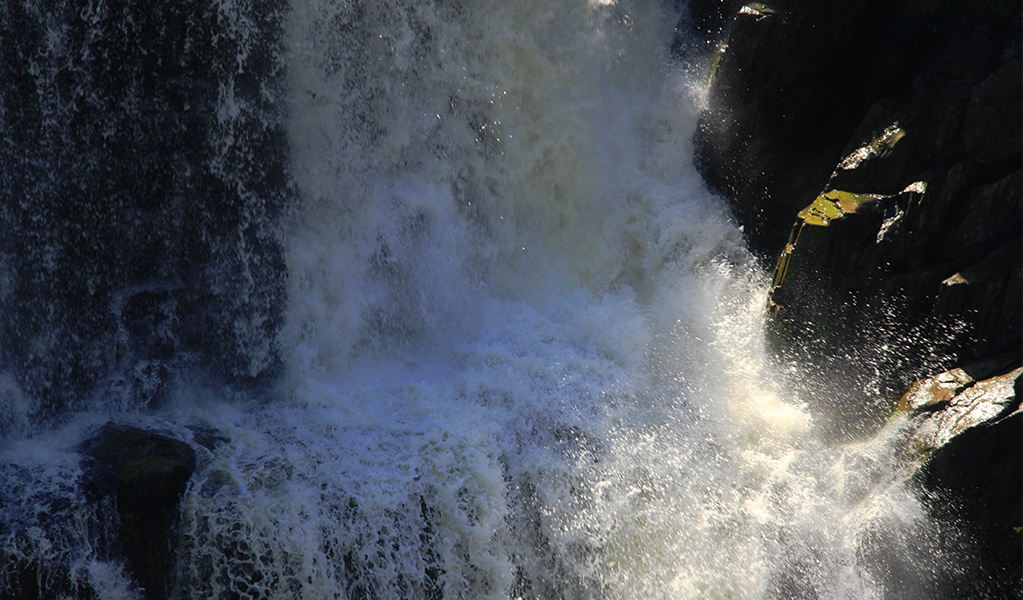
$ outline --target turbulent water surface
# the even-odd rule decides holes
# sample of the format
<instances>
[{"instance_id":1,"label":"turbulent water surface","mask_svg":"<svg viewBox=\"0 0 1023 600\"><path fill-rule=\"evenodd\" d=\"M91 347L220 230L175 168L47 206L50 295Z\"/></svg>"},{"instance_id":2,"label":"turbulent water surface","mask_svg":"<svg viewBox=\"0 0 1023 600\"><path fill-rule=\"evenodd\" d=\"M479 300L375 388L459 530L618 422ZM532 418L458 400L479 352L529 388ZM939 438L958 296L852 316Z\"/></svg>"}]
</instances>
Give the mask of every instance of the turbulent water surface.
<instances>
[{"instance_id":1,"label":"turbulent water surface","mask_svg":"<svg viewBox=\"0 0 1023 600\"><path fill-rule=\"evenodd\" d=\"M761 332L767 277L750 258L722 200L708 193L691 165L690 144L701 99L699 59L682 65L667 56L681 8L654 0L294 1L263 14L241 0L208 0L209 24L180 39L208 42L220 71L130 87L139 97L166 96L185 115L207 110L173 135L195 135L208 154L150 158L174 177L157 187L174 200L151 220L97 228L111 239L147 228L157 237L178 209L187 219L153 256L207 254L198 271L155 258L158 285L124 274L132 289L103 296L116 315L142 292L164 303L170 324L202 310L198 324L173 331L213 330L214 346L172 340L172 350L145 354L113 333L97 349L78 339L65 350L99 358L68 367L10 347L35 339L40 353L60 353L63 332L41 320L31 335L8 327L8 370L0 379L4 474L2 560L34 560L101 598L131 598L140 593L120 562L108 559L93 543L103 516L79 500L77 443L110 418L192 441L215 430L217 444L198 445L199 467L183 499L174 593L181 598L557 598L627 600L677 598L930 598L952 567L936 552L938 534L910 487L894 478L884 438L839 446L818 439L818 421L786 380L817 376L771 364ZM47 165L65 135L81 148L100 147L105 135L159 136L159 106L103 105L87 79L50 112L72 110L85 123L46 124L56 141L33 140L35 178L78 169L99 180L115 177L85 156ZM111 37L108 2L81 2L81 14L53 15L22 2L49 48L25 59L38 89L59 84L59 57L87 72L85 51L130 52L100 42ZM194 226L219 234L192 235L190 200L215 185L240 197L241 219ZM58 402L32 388L33 373L74 367L91 376L86 400ZM3 304L10 313L24 287L9 243ZM68 38L69 21L89 23L94 37ZM219 357L231 363L226 377L204 368ZM267 163L287 182L262 185ZM7 147L22 143L7 116ZM153 364L182 373L165 383ZM89 286L90 274L57 274ZM26 195L28 176L8 178ZM57 243L41 233L24 245ZM125 262L116 248L98 259ZM142 323L155 336L164 321ZM0 114L16 114L9 95ZM189 284L215 291L188 295Z\"/></svg>"}]
</instances>

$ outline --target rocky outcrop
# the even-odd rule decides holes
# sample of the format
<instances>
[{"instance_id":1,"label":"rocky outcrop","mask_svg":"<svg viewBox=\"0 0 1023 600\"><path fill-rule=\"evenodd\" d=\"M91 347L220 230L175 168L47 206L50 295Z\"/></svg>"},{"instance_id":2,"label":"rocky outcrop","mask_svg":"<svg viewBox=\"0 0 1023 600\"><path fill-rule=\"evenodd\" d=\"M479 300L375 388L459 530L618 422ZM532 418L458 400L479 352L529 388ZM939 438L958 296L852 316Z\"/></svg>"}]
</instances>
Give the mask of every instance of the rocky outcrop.
<instances>
[{"instance_id":1,"label":"rocky outcrop","mask_svg":"<svg viewBox=\"0 0 1023 600\"><path fill-rule=\"evenodd\" d=\"M746 4L738 10L720 44L711 74L710 101L696 138L697 161L708 182L727 195L753 249L769 264L778 260L771 298L776 347L781 354L847 380L844 388L870 387L894 398L914 379L966 362L1002 354L1020 355L1021 253L1023 243L1022 112L1020 8L1016 2L991 1L969 5L905 0L894 2L859 0L839 4L792 1ZM862 364L862 348L886 344L891 351L870 365Z\"/></svg>"},{"instance_id":2,"label":"rocky outcrop","mask_svg":"<svg viewBox=\"0 0 1023 600\"><path fill-rule=\"evenodd\" d=\"M840 158L865 142L873 131L897 120L917 138L917 153L903 165L910 171L972 156L970 163L987 162L988 177L1019 162L1018 132L1008 125L1018 122L1018 72L1010 63L1019 56L1019 5L1005 0L965 4L917 1L855 0L839 3L781 0L767 3L751 2L738 9L718 46L708 108L702 116L697 141L697 162L707 181L731 197L754 250L772 259L780 251L795 212L810 203L826 184ZM721 2L691 2L690 12L697 16L715 11Z\"/></svg>"},{"instance_id":3,"label":"rocky outcrop","mask_svg":"<svg viewBox=\"0 0 1023 600\"><path fill-rule=\"evenodd\" d=\"M1020 405L1023 367L989 376L1007 367L995 360L952 370L917 382L900 401L898 412L908 416L903 459L917 484L928 491L927 500L931 513L942 519L971 523L974 540L969 552L980 556L980 577L972 577L973 590L960 590L965 597L1011 597L1020 593L1020 567L1023 563L1023 499L1019 490L1023 477L1023 410Z\"/></svg>"},{"instance_id":4,"label":"rocky outcrop","mask_svg":"<svg viewBox=\"0 0 1023 600\"><path fill-rule=\"evenodd\" d=\"M1004 560L1019 555L1019 526L1020 482L1019 373L1023 336L1023 252L1023 142L1021 6L1008 0L965 3L922 0L855 0L839 3L780 0L739 6L719 41L710 74L709 102L696 137L696 162L707 181L729 199L753 251L775 270L770 299L772 345L783 362L801 363L809 390L836 439L855 437L881 425L914 380L920 380L902 400L902 411L912 415L915 452L924 466L916 477L935 497L934 514L969 521L985 550L984 561L1004 590L1018 589L1020 561ZM999 500L972 504L996 511L995 526L987 509L948 509L975 496ZM709 15L719 3L693 1L690 12Z\"/></svg>"},{"instance_id":5,"label":"rocky outcrop","mask_svg":"<svg viewBox=\"0 0 1023 600\"><path fill-rule=\"evenodd\" d=\"M180 510L179 505L189 480L196 468L196 455L190 444L156 433L129 426L109 423L82 444L80 450L83 470L82 487L88 502L99 502L112 497L119 522L115 528L117 539L110 545L114 554L123 558L146 598L158 599L168 597L173 581L174 566L175 530Z\"/></svg>"},{"instance_id":6,"label":"rocky outcrop","mask_svg":"<svg viewBox=\"0 0 1023 600\"><path fill-rule=\"evenodd\" d=\"M914 421L913 434L907 446L912 453L925 460L935 451L945 446L956 436L975 426L995 424L1020 411L1020 399L1016 391L1023 373L1023 366L1004 373L983 379L976 373L987 373L998 363L993 363L954 369L916 382L900 400L897 412L909 414Z\"/></svg>"},{"instance_id":7,"label":"rocky outcrop","mask_svg":"<svg viewBox=\"0 0 1023 600\"><path fill-rule=\"evenodd\" d=\"M871 64L863 49L876 44L887 2L874 2L871 8L865 0L837 3L809 2L749 3L738 9L719 44L711 79L709 109L702 115L696 141L696 162L707 181L733 199L733 206L752 248L764 256L775 256L784 243L784 236L796 211L806 205L823 186L863 113L864 101L860 97Z\"/></svg>"},{"instance_id":8,"label":"rocky outcrop","mask_svg":"<svg viewBox=\"0 0 1023 600\"><path fill-rule=\"evenodd\" d=\"M1023 113L1021 109L1020 12L1019 3L990 1L967 6L909 0L897 2L858 1L836 4L790 1L746 4L734 17L712 72L709 109L703 113L697 140L697 161L707 180L728 196L753 248L770 265L780 256L772 301L779 320L788 325L783 338L804 342L824 339L830 348L853 339L860 344L863 324L881 318L904 329L942 330L942 354L972 360L1008 351L1019 352L1023 183L1021 177Z\"/></svg>"}]
</instances>

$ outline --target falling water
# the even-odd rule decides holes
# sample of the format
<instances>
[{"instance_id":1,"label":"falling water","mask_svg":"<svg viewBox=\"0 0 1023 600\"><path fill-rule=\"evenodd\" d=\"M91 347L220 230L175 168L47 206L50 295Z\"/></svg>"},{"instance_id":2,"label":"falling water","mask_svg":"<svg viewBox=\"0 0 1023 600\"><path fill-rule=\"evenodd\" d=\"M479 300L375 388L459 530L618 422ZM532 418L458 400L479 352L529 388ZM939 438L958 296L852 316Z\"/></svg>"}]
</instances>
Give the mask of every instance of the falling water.
<instances>
[{"instance_id":1,"label":"falling water","mask_svg":"<svg viewBox=\"0 0 1023 600\"><path fill-rule=\"evenodd\" d=\"M116 361L97 371L89 402L69 403L61 418L30 426L38 401L14 374L0 377L4 470L2 543L6 557L39 560L101 598L131 598L141 594L122 565L93 546L105 508L81 505L76 444L110 418L163 432L194 445L200 462L183 500L173 593L180 598L522 599L787 598L929 598L949 575L937 551L939 533L908 484L896 479L887 437L838 446L819 439L815 416L787 382L812 375L772 363L761 333L767 278L748 254L722 200L708 193L691 165L690 144L701 100L701 70L672 63L667 52L681 8L654 0L296 1L262 17L243 0L211 0L214 48L234 51L196 102L214 115L203 143L213 150L199 165L182 156L173 167L187 185L174 198L181 209L211 181L242 198L244 219L230 223L199 280L217 291L193 303L220 332L229 377L201 368L215 356L178 341L174 356L147 356L128 370L168 364L181 372L159 396L127 392ZM279 239L281 272L268 284L254 244L273 248ZM190 274L159 262L176 282L143 289L167 304ZM246 80L256 52L276 47L267 81ZM284 161L279 187L257 184L259 168ZM286 289L276 325L272 297Z\"/></svg>"}]
</instances>

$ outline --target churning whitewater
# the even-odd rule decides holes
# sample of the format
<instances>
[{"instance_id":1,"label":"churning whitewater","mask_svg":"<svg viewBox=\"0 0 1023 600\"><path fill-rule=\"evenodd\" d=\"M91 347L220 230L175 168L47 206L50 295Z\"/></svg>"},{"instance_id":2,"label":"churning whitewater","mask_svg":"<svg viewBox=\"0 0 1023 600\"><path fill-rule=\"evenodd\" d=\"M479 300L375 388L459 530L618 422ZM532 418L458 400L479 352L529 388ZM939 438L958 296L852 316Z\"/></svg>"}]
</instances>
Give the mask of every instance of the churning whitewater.
<instances>
[{"instance_id":1,"label":"churning whitewater","mask_svg":"<svg viewBox=\"0 0 1023 600\"><path fill-rule=\"evenodd\" d=\"M75 498L74 444L108 419L162 430L192 443L200 430L218 441L204 446L183 501L173 591L178 598L515 599L866 598L927 597L939 577L934 529L911 490L894 476L883 438L839 447L818 440L813 413L788 388L785 378L811 376L773 365L764 347L762 324L767 278L748 253L723 201L708 192L691 164L690 144L702 95L699 59L683 67L667 55L680 9L662 0L557 0L406 1L292 0L283 24L289 166L299 205L285 222L288 301L280 338L285 374L270 388L227 391L213 384L178 384L170 401L156 411L99 409L78 414L58 431L7 443L4 459L52 481L51 489L32 492ZM122 565L97 558L83 514L58 526L32 528L16 548L65 565L77 582L108 599L140 596ZM248 109L227 80L219 91L224 153L236 143L229 123ZM260 35L237 3L225 0L218 10L238 38ZM28 492L14 482L4 488L7 500Z\"/></svg>"}]
</instances>

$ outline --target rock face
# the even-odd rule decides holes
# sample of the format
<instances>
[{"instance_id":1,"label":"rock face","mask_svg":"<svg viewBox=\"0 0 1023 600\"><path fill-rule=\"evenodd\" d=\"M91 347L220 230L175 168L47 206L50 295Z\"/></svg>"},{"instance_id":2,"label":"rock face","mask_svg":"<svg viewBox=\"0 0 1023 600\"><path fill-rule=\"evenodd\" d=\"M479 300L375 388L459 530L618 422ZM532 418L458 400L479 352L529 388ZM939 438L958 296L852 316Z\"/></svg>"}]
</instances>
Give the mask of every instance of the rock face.
<instances>
[{"instance_id":1,"label":"rock face","mask_svg":"<svg viewBox=\"0 0 1023 600\"><path fill-rule=\"evenodd\" d=\"M1020 405L1023 367L986 378L988 372L1004 369L1005 365L989 362L955 369L917 382L900 401L899 410L909 417L908 435L904 452L911 471L922 464L912 477L928 494L930 511L941 519L966 521L972 525L975 541L970 551L980 556L982 576L974 578L975 590L960 590L965 595L975 597L1011 597L1020 593L1020 566L1023 562L1023 539L1019 533L1023 522L1023 498L1019 492L1023 478L1023 410Z\"/></svg>"},{"instance_id":2,"label":"rock face","mask_svg":"<svg viewBox=\"0 0 1023 600\"><path fill-rule=\"evenodd\" d=\"M179 502L196 467L195 451L188 444L163 435L129 426L108 423L95 435L84 442L81 447L83 478L82 486L88 501L97 502L106 497L112 497L120 522L117 528L118 538L112 545L115 553L123 556L130 570L143 590L146 598L157 599L167 597L171 588L174 563L173 549L176 545L175 528L179 515Z\"/></svg>"},{"instance_id":3,"label":"rock face","mask_svg":"<svg viewBox=\"0 0 1023 600\"><path fill-rule=\"evenodd\" d=\"M777 262L772 300L778 351L849 380L847 387L863 387L864 377L873 377L881 394L895 397L914 379L967 361L1020 352L1023 224L1021 161L1021 32L1019 3L991 1L969 5L911 0L892 2L857 0L839 5L791 0L774 4L752 3L739 8L722 40L711 76L709 108L703 113L696 143L698 164L708 181L728 196L752 246L768 265ZM859 348L887 343L892 361L857 371ZM835 363L833 355L852 358Z\"/></svg>"},{"instance_id":4,"label":"rock face","mask_svg":"<svg viewBox=\"0 0 1023 600\"><path fill-rule=\"evenodd\" d=\"M826 381L826 406L848 430L831 432L839 439L860 435L876 425L914 380L920 380L901 402L916 427L915 447L925 465L916 478L938 497L952 500L931 506L938 515L967 519L974 527L990 572L1009 573L998 592L1018 593L1020 537L1018 533L1021 491L1019 410L1023 290L1023 230L1021 8L1017 1L997 0L969 3L922 0L853 0L841 3L780 0L740 6L723 32L710 75L709 103L696 138L697 164L709 184L727 196L754 252L775 270L770 302L772 343L782 361L797 362ZM997 498L974 509L951 511L955 499ZM690 12L710 16L721 3L693 1ZM870 397L882 399L873 416L861 416Z\"/></svg>"},{"instance_id":5,"label":"rock face","mask_svg":"<svg viewBox=\"0 0 1023 600\"><path fill-rule=\"evenodd\" d=\"M32 421L42 421L69 408L76 410L98 382L125 392L119 404L143 407L158 404L163 390L183 360L208 366L227 380L251 381L272 374L279 364L274 345L284 295L282 237L277 225L292 199L286 161L281 64L277 59L283 1L225 5L198 0L165 4L65 2L58 5L40 0L8 0L0 4L0 246L0 366L33 401Z\"/></svg>"},{"instance_id":6,"label":"rock face","mask_svg":"<svg viewBox=\"0 0 1023 600\"><path fill-rule=\"evenodd\" d=\"M772 258L781 250L794 213L810 203L824 187L840 158L870 139L871 134L897 120L913 137L918 150L904 165L907 176L933 165L969 160L993 182L1019 166L1019 108L1018 95L1019 69L1011 63L1019 57L1019 5L1008 0L964 4L921 1L854 0L837 4L790 0L769 3L752 2L737 10L722 41L710 93L710 108L703 115L697 139L697 162L708 181L734 199L736 212L755 250ZM719 2L691 2L690 12L697 16L712 12Z\"/></svg>"},{"instance_id":7,"label":"rock face","mask_svg":"<svg viewBox=\"0 0 1023 600\"><path fill-rule=\"evenodd\" d=\"M821 190L863 112L860 94L871 63L862 49L877 43L884 2L874 2L874 9L868 9L866 0L838 3L811 2L749 3L738 9L719 44L711 89L710 109L703 114L697 139L697 164L707 181L734 200L734 209L754 250L771 257L781 250L792 216Z\"/></svg>"},{"instance_id":8,"label":"rock face","mask_svg":"<svg viewBox=\"0 0 1023 600\"><path fill-rule=\"evenodd\" d=\"M702 116L696 142L699 164L707 180L728 196L753 248L770 264L781 257L772 300L787 337L801 343L823 339L831 347L852 341L862 345L863 322L883 318L905 330L941 328L943 336L928 336L946 348L936 354L970 361L1005 352L1019 353L1023 219L1021 73L1020 7L1015 2L982 2L966 6L921 1L873 2L862 0L838 5L797 1L747 4L735 15L712 76L710 107Z\"/></svg>"}]
</instances>

